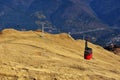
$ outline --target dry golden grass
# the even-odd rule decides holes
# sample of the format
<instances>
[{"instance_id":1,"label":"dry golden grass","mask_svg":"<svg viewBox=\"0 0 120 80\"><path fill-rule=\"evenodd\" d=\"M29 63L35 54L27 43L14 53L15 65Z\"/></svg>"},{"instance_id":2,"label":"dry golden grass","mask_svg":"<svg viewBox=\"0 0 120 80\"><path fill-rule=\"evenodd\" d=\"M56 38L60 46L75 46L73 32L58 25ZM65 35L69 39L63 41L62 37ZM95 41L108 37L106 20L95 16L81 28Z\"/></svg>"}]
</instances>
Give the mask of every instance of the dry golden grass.
<instances>
[{"instance_id":1,"label":"dry golden grass","mask_svg":"<svg viewBox=\"0 0 120 80\"><path fill-rule=\"evenodd\" d=\"M0 37L0 80L120 80L120 56L118 56L110 52L105 50L101 47L100 46L89 43L89 47L93 48L93 59L91 60L84 60L83 56L84 48L84 41L80 40L75 40L73 39L68 35L64 33L60 34L51 34L45 33L42 37L42 33L38 31L24 31L20 32L13 29L6 29L1 32Z\"/></svg>"}]
</instances>

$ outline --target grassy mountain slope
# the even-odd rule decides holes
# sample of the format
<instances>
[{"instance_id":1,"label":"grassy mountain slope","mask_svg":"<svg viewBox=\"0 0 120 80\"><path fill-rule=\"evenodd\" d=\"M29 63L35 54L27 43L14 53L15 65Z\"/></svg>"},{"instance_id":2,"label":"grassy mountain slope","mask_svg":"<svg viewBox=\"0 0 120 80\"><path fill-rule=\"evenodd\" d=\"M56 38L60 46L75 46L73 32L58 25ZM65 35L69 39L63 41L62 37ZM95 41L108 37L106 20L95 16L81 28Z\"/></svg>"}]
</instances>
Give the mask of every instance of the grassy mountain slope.
<instances>
[{"instance_id":1,"label":"grassy mountain slope","mask_svg":"<svg viewBox=\"0 0 120 80\"><path fill-rule=\"evenodd\" d=\"M110 52L105 50L102 47L89 43L89 47L93 48L93 59L89 61L83 59L84 45L84 41L80 40L75 40L68 35L64 33L60 34L47 34L49 33L42 34L41 32L33 31L18 31L11 29L6 29L1 32L0 37L0 79L9 80L119 80L120 78L120 65L119 67L120 61L120 57Z\"/></svg>"}]
</instances>

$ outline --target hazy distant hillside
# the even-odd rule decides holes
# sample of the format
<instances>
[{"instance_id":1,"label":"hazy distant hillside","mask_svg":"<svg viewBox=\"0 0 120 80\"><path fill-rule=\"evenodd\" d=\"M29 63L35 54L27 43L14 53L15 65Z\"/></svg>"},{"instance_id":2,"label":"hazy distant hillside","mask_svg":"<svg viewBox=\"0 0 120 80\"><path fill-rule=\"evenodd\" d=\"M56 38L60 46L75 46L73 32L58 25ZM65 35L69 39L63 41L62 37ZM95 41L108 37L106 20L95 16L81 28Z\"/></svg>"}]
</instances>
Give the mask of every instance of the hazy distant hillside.
<instances>
[{"instance_id":1,"label":"hazy distant hillside","mask_svg":"<svg viewBox=\"0 0 120 80\"><path fill-rule=\"evenodd\" d=\"M29 29L33 29L35 24L34 23L32 19L30 18L32 17L28 17L30 16L26 13L25 12L29 6L32 1L29 0L29 2L25 0L19 0L21 1L17 0L1 0L0 3L0 26L1 28L12 27L17 29L21 29L17 26L15 25L21 25L21 27ZM33 28L29 28L29 26L31 27Z\"/></svg>"},{"instance_id":2,"label":"hazy distant hillside","mask_svg":"<svg viewBox=\"0 0 120 80\"><path fill-rule=\"evenodd\" d=\"M34 24L36 19L30 16L33 14L37 12L40 12L45 15L50 22L55 26L62 31L67 31L65 32L74 31L79 30L77 31L92 29L100 27L104 27L104 26L95 15L91 8L90 8L88 4L89 4L87 0L86 1L80 0L47 0L34 0L26 1L24 0L20 1L16 0L10 1L4 0L6 1L0 1L1 11L1 25L5 26L6 27L11 26L15 26L17 24L21 25L22 27L24 26L28 26L32 27L32 26L36 27L38 26ZM80 28L84 26L84 29Z\"/></svg>"},{"instance_id":3,"label":"hazy distant hillside","mask_svg":"<svg viewBox=\"0 0 120 80\"><path fill-rule=\"evenodd\" d=\"M111 26L116 26L120 27L120 0L94 0L91 2L91 6L92 8L96 13L101 20L102 21L107 24Z\"/></svg>"}]
</instances>

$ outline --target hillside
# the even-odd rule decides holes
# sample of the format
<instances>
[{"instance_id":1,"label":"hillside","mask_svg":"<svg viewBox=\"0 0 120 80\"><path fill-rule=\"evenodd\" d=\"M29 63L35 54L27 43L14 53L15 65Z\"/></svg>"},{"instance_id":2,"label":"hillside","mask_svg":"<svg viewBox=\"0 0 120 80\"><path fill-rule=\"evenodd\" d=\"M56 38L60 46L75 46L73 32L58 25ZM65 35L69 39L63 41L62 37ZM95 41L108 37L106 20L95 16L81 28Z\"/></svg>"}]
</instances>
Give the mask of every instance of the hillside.
<instances>
[{"instance_id":1,"label":"hillside","mask_svg":"<svg viewBox=\"0 0 120 80\"><path fill-rule=\"evenodd\" d=\"M119 67L120 61L120 57L114 54L103 49L102 47L89 43L89 46L93 48L93 59L88 61L83 59L84 45L84 41L80 40L75 40L68 35L64 33L60 34L47 34L49 33L42 34L41 32L35 31L17 31L13 29L6 29L1 32L0 37L0 79L3 80L120 80L120 65Z\"/></svg>"},{"instance_id":2,"label":"hillside","mask_svg":"<svg viewBox=\"0 0 120 80\"><path fill-rule=\"evenodd\" d=\"M120 14L119 16L120 12L120 0L93 0L91 3L91 7L97 15L99 18L100 19L105 23L111 26L118 26L119 28L120 24Z\"/></svg>"},{"instance_id":3,"label":"hillside","mask_svg":"<svg viewBox=\"0 0 120 80\"><path fill-rule=\"evenodd\" d=\"M106 28L106 25L102 24L100 20L97 17L94 12L89 5L90 1L88 0L54 0L20 0L22 1L16 0L11 0L13 1L7 0L1 0L0 3L0 18L1 22L0 23L2 28L11 27L16 29L20 29L22 27L26 26L25 28L30 30L38 28L38 27L35 22L39 20L40 19L36 18L34 14L37 14L35 13L39 12L46 16L46 19L51 22L53 26L56 26L58 30L64 31L66 32L79 30L80 31L81 31L83 26L84 28L83 30L95 29L99 27L104 28ZM17 27L18 23L21 27L19 28ZM74 13L75 12L77 13ZM28 26L30 27L27 27Z\"/></svg>"}]
</instances>

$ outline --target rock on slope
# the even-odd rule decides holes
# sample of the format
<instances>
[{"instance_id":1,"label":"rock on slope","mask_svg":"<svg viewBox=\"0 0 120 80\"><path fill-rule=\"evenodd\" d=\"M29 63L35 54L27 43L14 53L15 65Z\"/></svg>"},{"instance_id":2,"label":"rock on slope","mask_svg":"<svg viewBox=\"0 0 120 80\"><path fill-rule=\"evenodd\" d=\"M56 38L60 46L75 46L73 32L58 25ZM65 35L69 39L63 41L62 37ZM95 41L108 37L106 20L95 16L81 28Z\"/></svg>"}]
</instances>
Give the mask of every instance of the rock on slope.
<instances>
[{"instance_id":1,"label":"rock on slope","mask_svg":"<svg viewBox=\"0 0 120 80\"><path fill-rule=\"evenodd\" d=\"M113 52L118 55L120 55L120 48L116 48Z\"/></svg>"},{"instance_id":2,"label":"rock on slope","mask_svg":"<svg viewBox=\"0 0 120 80\"><path fill-rule=\"evenodd\" d=\"M89 44L91 48L92 46L94 55L93 54L93 59L89 61L83 59L84 43L84 41L80 40L75 40L73 39L68 35L64 33L60 34L51 34L45 33L43 38L42 35L44 35L40 32L34 31L18 31L11 29L6 29L1 32L0 37L0 79L3 80L120 80L120 65L119 67L120 61L120 57L114 54L103 49L102 47L89 43Z\"/></svg>"}]
</instances>

